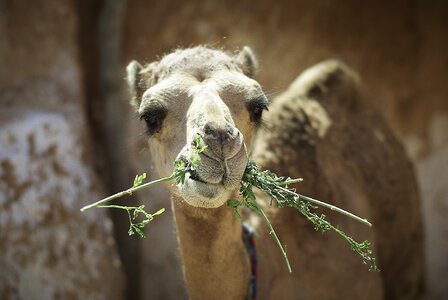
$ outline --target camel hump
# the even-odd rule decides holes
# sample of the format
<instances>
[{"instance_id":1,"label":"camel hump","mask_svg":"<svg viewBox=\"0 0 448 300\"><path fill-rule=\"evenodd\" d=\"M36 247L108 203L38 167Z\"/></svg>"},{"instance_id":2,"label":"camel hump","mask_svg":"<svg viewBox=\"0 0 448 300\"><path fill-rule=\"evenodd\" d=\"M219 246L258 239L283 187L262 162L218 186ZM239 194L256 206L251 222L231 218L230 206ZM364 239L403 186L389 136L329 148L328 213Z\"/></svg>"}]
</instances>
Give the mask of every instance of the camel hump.
<instances>
[{"instance_id":1,"label":"camel hump","mask_svg":"<svg viewBox=\"0 0 448 300\"><path fill-rule=\"evenodd\" d=\"M361 81L360 76L347 64L341 60L335 59L330 59L319 63L307 69L294 80L284 94L279 98L288 98L283 101L293 101L298 98L307 98L315 100L321 103L337 102L337 105L353 106L364 97L360 96L361 88L360 90Z\"/></svg>"},{"instance_id":2,"label":"camel hump","mask_svg":"<svg viewBox=\"0 0 448 300\"><path fill-rule=\"evenodd\" d=\"M373 229L366 231L359 225L329 214L330 219L342 225L355 236L371 239L378 259L384 295L388 299L418 299L423 290L423 252L421 208L413 168L402 146L389 127L384 118L364 92L360 78L349 66L339 60L327 60L304 71L289 87L286 91L274 99L263 119L264 126L259 130L254 146L253 158L261 167L282 175L294 178L302 177L305 181L296 187L298 192L336 205L368 218L374 224ZM345 252L337 250L336 241L320 254L331 264L337 259L346 260ZM314 265L312 253L302 253L310 265ZM347 266L354 275L362 277L364 273L356 271L353 266ZM304 234L304 227L299 224L300 234ZM309 243L317 243L310 237ZM294 219L301 219L297 214Z\"/></svg>"},{"instance_id":3,"label":"camel hump","mask_svg":"<svg viewBox=\"0 0 448 300\"><path fill-rule=\"evenodd\" d=\"M258 134L257 143L255 153L260 155L259 160L263 161L265 155L270 156L266 158L274 165L282 157L286 157L286 161L292 161L290 150L293 152L300 151L304 153L309 153L319 139L324 139L328 131L336 124L359 107L359 102L363 102L360 87L360 79L357 73L341 60L330 59L308 68L293 81L285 92L274 98L268 110L263 117L263 127ZM256 149L264 149L259 151Z\"/></svg>"}]
</instances>

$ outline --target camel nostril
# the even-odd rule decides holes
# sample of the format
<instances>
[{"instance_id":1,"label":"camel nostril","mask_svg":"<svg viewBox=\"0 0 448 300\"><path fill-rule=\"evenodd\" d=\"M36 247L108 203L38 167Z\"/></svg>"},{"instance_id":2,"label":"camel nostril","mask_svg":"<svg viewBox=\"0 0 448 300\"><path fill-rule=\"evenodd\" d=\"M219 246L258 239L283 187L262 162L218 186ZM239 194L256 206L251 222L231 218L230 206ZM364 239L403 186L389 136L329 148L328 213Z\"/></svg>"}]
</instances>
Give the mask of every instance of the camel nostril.
<instances>
[{"instance_id":1,"label":"camel nostril","mask_svg":"<svg viewBox=\"0 0 448 300\"><path fill-rule=\"evenodd\" d=\"M217 124L214 122L207 122L204 127L204 132L206 136L209 136L216 139L220 137L220 130L218 124Z\"/></svg>"},{"instance_id":2,"label":"camel nostril","mask_svg":"<svg viewBox=\"0 0 448 300\"><path fill-rule=\"evenodd\" d=\"M215 122L210 121L205 124L203 128L203 137L205 144L209 147L205 154L212 156L218 160L222 160L233 156L235 152L241 148L241 143L240 134L239 130L229 123L223 124L221 125Z\"/></svg>"},{"instance_id":3,"label":"camel nostril","mask_svg":"<svg viewBox=\"0 0 448 300\"><path fill-rule=\"evenodd\" d=\"M227 141L231 139L233 135L235 130L234 130L233 126L226 125L225 127L221 126L214 122L207 122L204 127L204 133L206 137L206 138L211 139L217 140L221 142L223 142Z\"/></svg>"},{"instance_id":4,"label":"camel nostril","mask_svg":"<svg viewBox=\"0 0 448 300\"><path fill-rule=\"evenodd\" d=\"M229 137L233 137L235 133L235 129L232 125L228 124L226 124L226 132Z\"/></svg>"}]
</instances>

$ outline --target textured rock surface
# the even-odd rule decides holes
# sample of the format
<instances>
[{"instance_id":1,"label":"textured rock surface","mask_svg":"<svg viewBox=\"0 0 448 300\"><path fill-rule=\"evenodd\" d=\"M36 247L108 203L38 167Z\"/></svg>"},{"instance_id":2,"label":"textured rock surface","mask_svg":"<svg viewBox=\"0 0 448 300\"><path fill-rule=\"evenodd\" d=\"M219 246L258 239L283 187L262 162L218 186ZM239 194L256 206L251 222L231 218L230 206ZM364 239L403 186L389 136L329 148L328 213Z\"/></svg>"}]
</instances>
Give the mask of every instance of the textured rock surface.
<instances>
[{"instance_id":1,"label":"textured rock surface","mask_svg":"<svg viewBox=\"0 0 448 300\"><path fill-rule=\"evenodd\" d=\"M51 112L4 110L1 114L2 120L0 138L0 254L0 294L3 299L98 299L120 299L120 263L117 258L111 233L111 222L103 212L80 213L79 208L100 196L97 184L83 156L84 146L75 126L69 123L63 115Z\"/></svg>"},{"instance_id":2,"label":"textured rock surface","mask_svg":"<svg viewBox=\"0 0 448 300\"><path fill-rule=\"evenodd\" d=\"M448 187L447 182L448 154L448 147L433 153L425 159L421 159L417 165L417 169L422 188L421 193L426 196L423 205L424 214L427 216L426 223L426 252L428 256L427 260L429 272L428 276L428 295L426 299L442 299L446 298L447 294L446 282L445 278L448 273L447 253L448 245L448 226L447 222L448 208Z\"/></svg>"},{"instance_id":3,"label":"textured rock surface","mask_svg":"<svg viewBox=\"0 0 448 300\"><path fill-rule=\"evenodd\" d=\"M89 138L85 117L83 95L77 53L77 17L72 1L0 1L0 89L0 286L0 299L120 299L123 291L121 269L112 235L112 224L104 211L81 213L79 208L102 196L101 186L92 171L89 150Z\"/></svg>"},{"instance_id":4,"label":"textured rock surface","mask_svg":"<svg viewBox=\"0 0 448 300\"><path fill-rule=\"evenodd\" d=\"M273 94L283 91L298 74L307 67L328 58L340 58L348 62L352 68L360 73L371 97L372 103L382 111L393 129L405 144L406 151L417 165L419 184L425 206L425 220L432 220L432 215L447 216L441 210L437 211L431 199L437 194L440 204L448 201L441 184L432 185L442 179L428 162L436 159L448 146L446 137L448 108L446 79L448 75L448 10L445 1L409 1L401 0L392 2L364 1L286 1L281 5L275 1L252 2L248 1L176 1L149 3L142 0L131 0L129 4L125 38L123 67L132 59L147 62L154 60L157 56L176 47L206 43L232 50L246 44L252 46L260 58L261 66L258 78L268 92ZM438 286L438 295L448 295L448 288L445 283L448 260L439 255L448 251L442 243L428 243L426 252L429 259L428 277L432 282L427 285L431 288ZM441 222L436 226L429 224L425 227L427 237L443 236L447 238L448 222ZM148 269L142 275L143 280L157 276ZM174 280L169 283L172 287L180 285ZM176 251L170 247L165 251Z\"/></svg>"}]
</instances>

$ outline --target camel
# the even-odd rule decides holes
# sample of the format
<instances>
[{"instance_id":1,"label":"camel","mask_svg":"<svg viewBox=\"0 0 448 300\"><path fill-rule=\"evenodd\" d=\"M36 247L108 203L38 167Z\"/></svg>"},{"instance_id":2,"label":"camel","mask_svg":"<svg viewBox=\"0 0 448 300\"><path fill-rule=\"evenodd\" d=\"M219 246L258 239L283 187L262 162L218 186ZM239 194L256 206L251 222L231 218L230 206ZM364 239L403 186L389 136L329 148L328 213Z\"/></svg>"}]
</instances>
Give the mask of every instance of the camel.
<instances>
[{"instance_id":1,"label":"camel","mask_svg":"<svg viewBox=\"0 0 448 300\"><path fill-rule=\"evenodd\" d=\"M130 102L147 126L149 149L159 176L170 176L175 159L191 160L195 152L195 136L199 134L208 147L202 152L196 172L187 174L185 183L167 186L171 195L186 286L190 299L419 299L423 289L422 227L418 194L412 167L401 146L381 116L366 100L358 75L342 62L334 60L325 61L307 70L296 79L287 90L270 102L260 85L254 78L258 64L252 49L245 47L235 55L204 46L179 49L144 67L134 60L127 66L127 79L132 97ZM281 254L260 217L252 212L242 212L245 228L226 204L227 200L237 196L240 182L249 158L254 159L261 167L292 178L304 177L304 182L294 186L301 193L341 207L371 220L374 226L369 228L340 215L325 211L328 218L358 240L370 239L381 271L373 274L350 249L347 243L333 233L320 234L293 209L275 207L265 195L258 193L257 200L263 207L286 248L293 272L288 272ZM241 238L247 227L255 233L255 260ZM252 272L256 258L257 273Z\"/></svg>"}]
</instances>

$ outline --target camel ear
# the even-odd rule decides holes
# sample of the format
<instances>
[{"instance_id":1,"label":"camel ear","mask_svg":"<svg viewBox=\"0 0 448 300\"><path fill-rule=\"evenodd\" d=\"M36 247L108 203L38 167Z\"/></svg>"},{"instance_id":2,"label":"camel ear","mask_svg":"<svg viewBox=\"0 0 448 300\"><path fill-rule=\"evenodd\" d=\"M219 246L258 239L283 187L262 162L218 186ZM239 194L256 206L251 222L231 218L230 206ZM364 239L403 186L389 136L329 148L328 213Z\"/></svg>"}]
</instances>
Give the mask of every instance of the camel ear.
<instances>
[{"instance_id":1,"label":"camel ear","mask_svg":"<svg viewBox=\"0 0 448 300\"><path fill-rule=\"evenodd\" d=\"M131 104L135 110L138 110L141 101L140 96L141 92L139 91L140 87L139 84L141 77L141 72L143 68L140 63L134 60L129 63L126 69L127 73L127 81L129 89L131 96Z\"/></svg>"},{"instance_id":2,"label":"camel ear","mask_svg":"<svg viewBox=\"0 0 448 300\"><path fill-rule=\"evenodd\" d=\"M129 63L126 69L127 71L127 80L129 88L131 95L131 104L135 110L138 110L140 105L142 96L145 91L152 86L157 83L158 79L158 62L154 62L149 64L144 67L141 64L134 60Z\"/></svg>"},{"instance_id":3,"label":"camel ear","mask_svg":"<svg viewBox=\"0 0 448 300\"><path fill-rule=\"evenodd\" d=\"M252 78L255 74L257 72L258 66L258 62L252 50L252 49L247 46L244 46L242 50L236 55L235 60L235 61L241 69L245 75Z\"/></svg>"}]
</instances>

